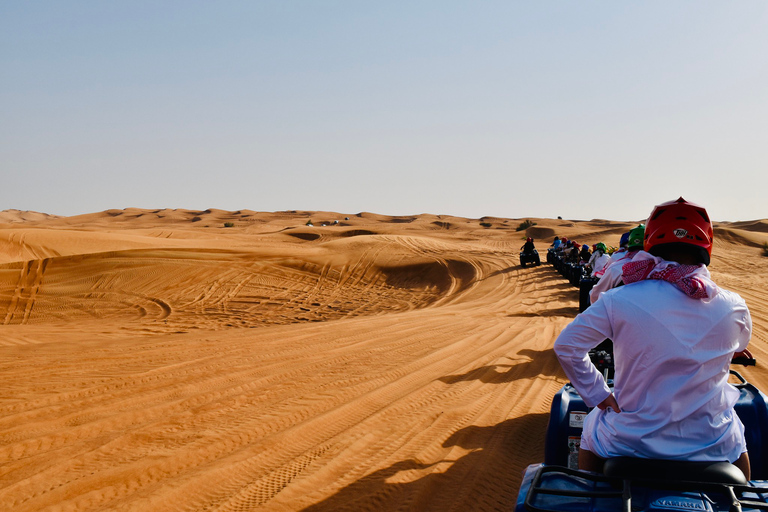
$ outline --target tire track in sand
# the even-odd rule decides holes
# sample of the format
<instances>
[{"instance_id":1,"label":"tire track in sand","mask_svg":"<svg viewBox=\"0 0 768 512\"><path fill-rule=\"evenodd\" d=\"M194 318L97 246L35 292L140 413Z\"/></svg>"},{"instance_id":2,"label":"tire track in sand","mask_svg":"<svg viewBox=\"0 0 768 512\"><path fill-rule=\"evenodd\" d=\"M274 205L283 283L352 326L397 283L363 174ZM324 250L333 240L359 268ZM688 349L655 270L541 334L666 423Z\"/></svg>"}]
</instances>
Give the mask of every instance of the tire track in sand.
<instances>
[{"instance_id":1,"label":"tire track in sand","mask_svg":"<svg viewBox=\"0 0 768 512\"><path fill-rule=\"evenodd\" d=\"M48 258L36 260L24 261L15 289L9 302L4 320L3 325L8 325L14 323L18 323L23 324L27 323L34 307L37 293L41 285L43 278L49 260Z\"/></svg>"},{"instance_id":2,"label":"tire track in sand","mask_svg":"<svg viewBox=\"0 0 768 512\"><path fill-rule=\"evenodd\" d=\"M15 395L35 388L29 408L23 402L0 404L9 414L1 430L15 436L5 454L13 461L0 476L0 503L21 512L56 507L81 511L103 509L130 510L363 510L495 510L511 503L523 463L540 459L542 419L548 400L560 384L547 349L564 318L558 315L535 316L549 305L535 298L542 275L535 269L518 271L507 254L465 251L465 246L436 243L439 250L416 241L411 257L397 253L389 260L374 249L343 271L349 280L340 291L334 267L299 266L279 269L267 279L284 294L319 301L336 293L384 290L368 309L378 316L261 329L249 332L229 330L192 336L181 335L140 342L129 337L102 344L94 337L89 369L79 367L77 357L45 345L41 353L57 360L59 370L31 386L28 377L9 368L8 376L20 380ZM396 297L428 297L427 293L371 285L382 280L372 262L406 266L411 258L422 262L426 257L455 278L439 297L454 297L436 305L436 296L423 308L381 315ZM218 282L206 299L226 297L227 280ZM22 420L29 433L8 426ZM466 275L473 279L471 287L457 281ZM109 286L131 291L124 281ZM44 370L46 357L32 365ZM461 261L461 269L449 268L452 261ZM253 294L248 283L239 289ZM514 450L525 452L522 463Z\"/></svg>"}]
</instances>

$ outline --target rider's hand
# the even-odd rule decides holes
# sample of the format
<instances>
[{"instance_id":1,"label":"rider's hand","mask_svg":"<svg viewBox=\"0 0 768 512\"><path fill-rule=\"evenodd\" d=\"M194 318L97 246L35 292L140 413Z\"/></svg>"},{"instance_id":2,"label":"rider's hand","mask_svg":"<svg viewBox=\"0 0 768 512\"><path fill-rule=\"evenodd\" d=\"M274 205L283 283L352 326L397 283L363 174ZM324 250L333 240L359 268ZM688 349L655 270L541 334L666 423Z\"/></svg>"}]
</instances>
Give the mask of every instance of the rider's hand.
<instances>
[{"instance_id":1,"label":"rider's hand","mask_svg":"<svg viewBox=\"0 0 768 512\"><path fill-rule=\"evenodd\" d=\"M742 358L753 359L753 355L751 353L748 349L742 350L744 351L734 353L733 358Z\"/></svg>"},{"instance_id":2,"label":"rider's hand","mask_svg":"<svg viewBox=\"0 0 768 512\"><path fill-rule=\"evenodd\" d=\"M607 398L597 405L598 408L602 410L609 408L614 412L621 412L620 408L613 393L611 393Z\"/></svg>"}]
</instances>

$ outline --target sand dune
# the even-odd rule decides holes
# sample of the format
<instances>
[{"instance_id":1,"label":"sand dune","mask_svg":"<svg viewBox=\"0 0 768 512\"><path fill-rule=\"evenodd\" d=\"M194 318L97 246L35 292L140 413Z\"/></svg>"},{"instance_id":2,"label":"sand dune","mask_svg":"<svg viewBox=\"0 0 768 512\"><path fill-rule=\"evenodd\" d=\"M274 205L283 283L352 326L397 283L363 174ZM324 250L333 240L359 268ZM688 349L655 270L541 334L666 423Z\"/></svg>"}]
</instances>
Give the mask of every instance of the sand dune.
<instances>
[{"instance_id":1,"label":"sand dune","mask_svg":"<svg viewBox=\"0 0 768 512\"><path fill-rule=\"evenodd\" d=\"M617 244L620 234L637 222L538 220L527 231L515 231L522 219L473 219L425 214L397 217L369 213L155 210L125 209L68 217L13 211L0 212L0 377L0 510L249 511L510 510L525 466L542 460L550 399L566 381L551 349L556 335L578 313L578 292L548 266L521 269L517 256L526 234L535 237L542 252L556 233L586 243ZM763 390L768 390L768 262L760 247L768 241L768 220L719 224L711 272L720 285L741 293L751 308L755 328L751 348L759 363L740 372Z\"/></svg>"}]
</instances>

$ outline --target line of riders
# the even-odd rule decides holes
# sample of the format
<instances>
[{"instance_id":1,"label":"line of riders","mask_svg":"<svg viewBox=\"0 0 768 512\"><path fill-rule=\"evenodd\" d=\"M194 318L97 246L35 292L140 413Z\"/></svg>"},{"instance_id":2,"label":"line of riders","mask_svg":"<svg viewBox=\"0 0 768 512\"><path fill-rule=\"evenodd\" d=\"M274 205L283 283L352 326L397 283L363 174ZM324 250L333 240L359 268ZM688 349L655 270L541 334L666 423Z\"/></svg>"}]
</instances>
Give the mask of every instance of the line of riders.
<instances>
[{"instance_id":1,"label":"line of riders","mask_svg":"<svg viewBox=\"0 0 768 512\"><path fill-rule=\"evenodd\" d=\"M617 286L621 283L621 269L623 264L629 262L637 253L643 249L645 228L644 223L637 226L621 235L618 248L608 246L603 242L596 243L591 246L563 237L555 236L547 252L547 263L551 264L574 286L580 288L579 312L584 311L601 293ZM540 262L532 237L528 237L525 244L521 247L520 260L524 268L528 262L537 266Z\"/></svg>"},{"instance_id":2,"label":"line of riders","mask_svg":"<svg viewBox=\"0 0 768 512\"><path fill-rule=\"evenodd\" d=\"M632 260L636 254L643 250L644 243L645 225L641 224L621 235L618 248L610 247L603 242L594 243L591 248L586 244L580 244L574 240L556 236L547 253L547 262L552 264L572 285L579 288L579 311L583 312L590 304L596 301L600 293L621 285L621 273L622 265Z\"/></svg>"},{"instance_id":3,"label":"line of riders","mask_svg":"<svg viewBox=\"0 0 768 512\"><path fill-rule=\"evenodd\" d=\"M705 209L682 198L656 205L646 221L623 234L615 251L600 242L590 247L556 236L547 253L547 261L580 290L579 314L558 335L553 349L569 381L552 401L544 465L527 473L519 495L517 512L530 511L673 511L690 510L732 512L768 510L768 398L729 367L734 364L755 365L748 347L753 323L744 298L715 284L708 269L714 243L714 226ZM622 504L604 505L608 495L621 497Z\"/></svg>"},{"instance_id":4,"label":"line of riders","mask_svg":"<svg viewBox=\"0 0 768 512\"><path fill-rule=\"evenodd\" d=\"M681 199L657 206L649 220L656 222L646 234L646 224L640 224L621 235L618 249L609 248L602 242L594 244L591 251L588 245L556 236L548 250L547 259L572 285L579 288L579 314L598 301L602 294L625 284L628 268L647 257L649 246L652 251L664 246L676 248L682 244L684 248L706 252L696 256L705 266L709 264L713 228L704 208ZM606 380L614 378L615 353L612 339L607 339L588 351L589 358ZM754 361L749 351L745 350L737 354L736 359L750 361L739 363L753 365ZM670 226L684 223L680 219L685 219L686 227L673 230ZM672 220L665 218L655 219L665 211ZM697 236L697 229L706 235ZM671 215L672 211L677 212L677 216ZM649 242L649 238L660 238Z\"/></svg>"},{"instance_id":5,"label":"line of riders","mask_svg":"<svg viewBox=\"0 0 768 512\"><path fill-rule=\"evenodd\" d=\"M633 259L636 254L643 250L644 244L645 224L640 224L621 235L618 248L599 242L591 246L563 237L556 236L547 251L547 260L572 285L579 288L579 313L584 311L597 300L601 293L622 285L622 266ZM607 378L613 378L613 348L610 339L591 350L589 355L596 367ZM533 248L533 240L528 238L524 247ZM523 257L521 252L521 263Z\"/></svg>"}]
</instances>

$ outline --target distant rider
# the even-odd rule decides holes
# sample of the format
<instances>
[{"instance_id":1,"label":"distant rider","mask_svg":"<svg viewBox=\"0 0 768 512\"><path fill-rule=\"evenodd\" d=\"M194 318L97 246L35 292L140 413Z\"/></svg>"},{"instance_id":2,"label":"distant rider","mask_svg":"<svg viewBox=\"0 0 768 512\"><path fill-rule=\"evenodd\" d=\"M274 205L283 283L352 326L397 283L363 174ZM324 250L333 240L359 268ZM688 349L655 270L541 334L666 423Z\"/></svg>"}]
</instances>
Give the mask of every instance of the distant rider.
<instances>
[{"instance_id":1,"label":"distant rider","mask_svg":"<svg viewBox=\"0 0 768 512\"><path fill-rule=\"evenodd\" d=\"M530 254L534 252L535 248L534 242L532 238L528 237L526 240L525 244L521 247L522 252L526 254Z\"/></svg>"},{"instance_id":2,"label":"distant rider","mask_svg":"<svg viewBox=\"0 0 768 512\"><path fill-rule=\"evenodd\" d=\"M622 258L626 256L627 250L627 245L629 238L630 232L628 231L621 235L620 240L619 248L614 251L610 256L610 262L603 267L606 268L610 263L614 261ZM601 272L598 276L599 277L603 276Z\"/></svg>"},{"instance_id":3,"label":"distant rider","mask_svg":"<svg viewBox=\"0 0 768 512\"><path fill-rule=\"evenodd\" d=\"M588 244L583 244L580 251L579 256L580 260L584 262L585 263L589 261L591 256L591 253Z\"/></svg>"},{"instance_id":4,"label":"distant rider","mask_svg":"<svg viewBox=\"0 0 768 512\"><path fill-rule=\"evenodd\" d=\"M595 407L587 416L584 423L579 454L579 468L599 472L605 459L618 456L699 461L727 460L738 466L749 480L750 470L743 425L733 409L740 393L728 381L729 365L736 352L751 356L746 349L751 335L752 321L745 301L735 293L721 289L712 280L708 270L713 244L713 226L705 209L681 198L655 207L645 226L644 249L622 268L624 286L607 291L563 330L555 342L554 350L566 374L588 407ZM613 393L588 357L588 351L607 338L613 339L615 372Z\"/></svg>"},{"instance_id":5,"label":"distant rider","mask_svg":"<svg viewBox=\"0 0 768 512\"><path fill-rule=\"evenodd\" d=\"M612 257L601 271L595 274L600 279L589 292L590 302L593 303L597 301L601 293L618 286L622 283L621 277L622 275L621 269L622 265L632 260L635 256L643 247L643 241L645 226L642 223L628 232L626 246L626 250L616 257Z\"/></svg>"},{"instance_id":6,"label":"distant rider","mask_svg":"<svg viewBox=\"0 0 768 512\"><path fill-rule=\"evenodd\" d=\"M580 250L581 244L575 241L569 241L570 247L566 251L566 261L572 263L578 263L579 259Z\"/></svg>"},{"instance_id":7,"label":"distant rider","mask_svg":"<svg viewBox=\"0 0 768 512\"><path fill-rule=\"evenodd\" d=\"M595 246L594 250L589 260L588 265L591 270L591 276L595 277L596 272L602 270L606 263L610 260L610 256L607 255L607 248L603 242L598 242Z\"/></svg>"}]
</instances>

